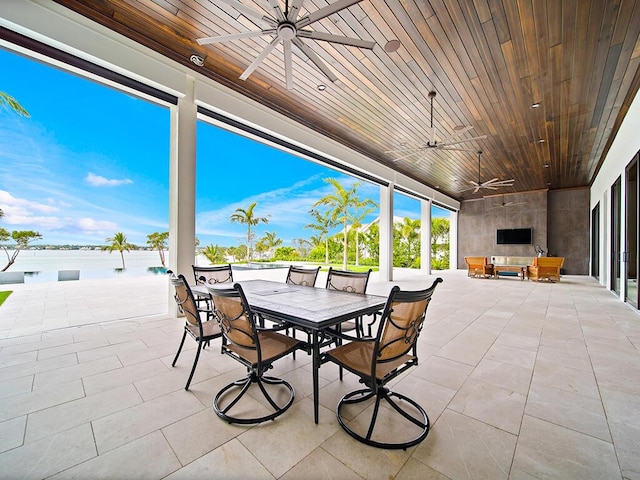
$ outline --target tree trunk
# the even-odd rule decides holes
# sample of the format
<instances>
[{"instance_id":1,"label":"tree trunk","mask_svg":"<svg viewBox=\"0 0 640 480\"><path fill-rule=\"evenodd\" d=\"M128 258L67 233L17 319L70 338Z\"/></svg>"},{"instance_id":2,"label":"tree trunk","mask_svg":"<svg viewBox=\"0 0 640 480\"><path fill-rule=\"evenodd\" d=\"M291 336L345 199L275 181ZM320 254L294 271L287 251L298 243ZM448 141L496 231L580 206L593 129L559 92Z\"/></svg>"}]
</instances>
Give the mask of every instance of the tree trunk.
<instances>
[{"instance_id":1,"label":"tree trunk","mask_svg":"<svg viewBox=\"0 0 640 480\"><path fill-rule=\"evenodd\" d=\"M123 252L121 249L120 253L121 255L122 265L123 271L125 268L125 262Z\"/></svg>"},{"instance_id":2,"label":"tree trunk","mask_svg":"<svg viewBox=\"0 0 640 480\"><path fill-rule=\"evenodd\" d=\"M358 266L359 266L359 237L357 228L356 227L355 236L355 265Z\"/></svg>"},{"instance_id":3,"label":"tree trunk","mask_svg":"<svg viewBox=\"0 0 640 480\"><path fill-rule=\"evenodd\" d=\"M325 264L329 265L329 257L328 244L329 246L328 237L328 233L327 236L325 240Z\"/></svg>"},{"instance_id":4,"label":"tree trunk","mask_svg":"<svg viewBox=\"0 0 640 480\"><path fill-rule=\"evenodd\" d=\"M19 248L16 248L11 256L9 255L8 251L5 247L4 249L7 256L7 261L8 261L4 268L0 271L3 272L9 269L15 262L15 260L20 250Z\"/></svg>"},{"instance_id":5,"label":"tree trunk","mask_svg":"<svg viewBox=\"0 0 640 480\"><path fill-rule=\"evenodd\" d=\"M165 267L165 257L164 252L162 248L160 248L159 251L160 258L162 267Z\"/></svg>"},{"instance_id":6,"label":"tree trunk","mask_svg":"<svg viewBox=\"0 0 640 480\"><path fill-rule=\"evenodd\" d=\"M343 240L343 270L346 270L347 268L348 255L347 248L348 243L347 240L347 224L346 215L345 217L344 223Z\"/></svg>"}]
</instances>

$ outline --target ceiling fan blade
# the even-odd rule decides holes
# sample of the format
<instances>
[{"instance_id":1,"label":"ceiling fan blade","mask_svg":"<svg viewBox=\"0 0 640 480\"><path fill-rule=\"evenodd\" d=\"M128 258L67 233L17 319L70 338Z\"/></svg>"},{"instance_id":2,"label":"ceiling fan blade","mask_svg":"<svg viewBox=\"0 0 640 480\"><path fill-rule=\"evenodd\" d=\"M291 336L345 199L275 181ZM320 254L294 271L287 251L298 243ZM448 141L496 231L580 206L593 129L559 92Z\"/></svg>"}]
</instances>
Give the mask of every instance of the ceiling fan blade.
<instances>
[{"instance_id":1,"label":"ceiling fan blade","mask_svg":"<svg viewBox=\"0 0 640 480\"><path fill-rule=\"evenodd\" d=\"M304 0L293 0L289 8L287 19L290 22L294 22L298 15L299 11L304 3Z\"/></svg>"},{"instance_id":2,"label":"ceiling fan blade","mask_svg":"<svg viewBox=\"0 0 640 480\"><path fill-rule=\"evenodd\" d=\"M498 177L496 177L492 179L481 183L481 185L485 186L489 185L498 180Z\"/></svg>"},{"instance_id":3,"label":"ceiling fan blade","mask_svg":"<svg viewBox=\"0 0 640 480\"><path fill-rule=\"evenodd\" d=\"M279 22L287 20L281 8L278 0L268 0L269 5L270 5L274 12L274 16Z\"/></svg>"},{"instance_id":4,"label":"ceiling fan blade","mask_svg":"<svg viewBox=\"0 0 640 480\"><path fill-rule=\"evenodd\" d=\"M338 0L336 2L326 6L300 19L296 24L297 29L307 26L328 16L362 1L363 0Z\"/></svg>"},{"instance_id":5,"label":"ceiling fan blade","mask_svg":"<svg viewBox=\"0 0 640 480\"><path fill-rule=\"evenodd\" d=\"M327 66L315 53L314 51L305 44L298 38L294 38L292 41L294 45L300 49L316 66L321 72L325 74L329 80L333 82L337 81L337 77Z\"/></svg>"},{"instance_id":6,"label":"ceiling fan blade","mask_svg":"<svg viewBox=\"0 0 640 480\"><path fill-rule=\"evenodd\" d=\"M276 26L277 24L274 20L259 12L243 4L236 0L213 0L213 4L223 3L234 8L243 15L250 19L254 20L260 23L264 23L268 24L272 26Z\"/></svg>"},{"instance_id":7,"label":"ceiling fan blade","mask_svg":"<svg viewBox=\"0 0 640 480\"><path fill-rule=\"evenodd\" d=\"M373 49L376 43L375 42L329 34L323 32L313 31L298 30L298 36L328 42L369 49Z\"/></svg>"},{"instance_id":8,"label":"ceiling fan blade","mask_svg":"<svg viewBox=\"0 0 640 480\"><path fill-rule=\"evenodd\" d=\"M415 147L403 148L394 150L390 150L383 152L386 153L396 153L410 151L418 151L427 148L426 146L424 146L419 147Z\"/></svg>"},{"instance_id":9,"label":"ceiling fan blade","mask_svg":"<svg viewBox=\"0 0 640 480\"><path fill-rule=\"evenodd\" d=\"M469 139L459 140L451 142L443 142L438 145L444 146L446 146L459 145L457 144L472 142L477 140L486 139L488 135L481 135L483 136L474 137Z\"/></svg>"},{"instance_id":10,"label":"ceiling fan blade","mask_svg":"<svg viewBox=\"0 0 640 480\"><path fill-rule=\"evenodd\" d=\"M449 148L448 146L440 147L440 145L438 145L438 149L441 150L453 151L470 152L474 152L476 151L471 149L453 148Z\"/></svg>"},{"instance_id":11,"label":"ceiling fan blade","mask_svg":"<svg viewBox=\"0 0 640 480\"><path fill-rule=\"evenodd\" d=\"M464 126L464 127L458 130L455 130L455 135L458 136L463 134L472 129L473 129L473 126L469 125L468 126Z\"/></svg>"},{"instance_id":12,"label":"ceiling fan blade","mask_svg":"<svg viewBox=\"0 0 640 480\"><path fill-rule=\"evenodd\" d=\"M514 181L515 180L501 180L503 181L491 182L486 182L484 183L489 183L491 186L504 187L512 186Z\"/></svg>"},{"instance_id":13,"label":"ceiling fan blade","mask_svg":"<svg viewBox=\"0 0 640 480\"><path fill-rule=\"evenodd\" d=\"M414 151L406 154L393 160L395 162L399 161L417 154L420 153L421 150L416 150Z\"/></svg>"},{"instance_id":14,"label":"ceiling fan blade","mask_svg":"<svg viewBox=\"0 0 640 480\"><path fill-rule=\"evenodd\" d=\"M239 39L257 37L266 34L277 32L271 28L270 30L256 31L245 32L233 34L210 37L206 37L197 39L196 40L198 44L203 45L223 42L237 40Z\"/></svg>"},{"instance_id":15,"label":"ceiling fan blade","mask_svg":"<svg viewBox=\"0 0 640 480\"><path fill-rule=\"evenodd\" d=\"M292 65L291 44L291 40L283 40L284 55L285 77L285 82L286 90L292 90Z\"/></svg>"},{"instance_id":16,"label":"ceiling fan blade","mask_svg":"<svg viewBox=\"0 0 640 480\"><path fill-rule=\"evenodd\" d=\"M242 80L246 80L253 72L264 60L275 47L280 39L277 35L270 43L254 61L243 73L239 78Z\"/></svg>"}]
</instances>

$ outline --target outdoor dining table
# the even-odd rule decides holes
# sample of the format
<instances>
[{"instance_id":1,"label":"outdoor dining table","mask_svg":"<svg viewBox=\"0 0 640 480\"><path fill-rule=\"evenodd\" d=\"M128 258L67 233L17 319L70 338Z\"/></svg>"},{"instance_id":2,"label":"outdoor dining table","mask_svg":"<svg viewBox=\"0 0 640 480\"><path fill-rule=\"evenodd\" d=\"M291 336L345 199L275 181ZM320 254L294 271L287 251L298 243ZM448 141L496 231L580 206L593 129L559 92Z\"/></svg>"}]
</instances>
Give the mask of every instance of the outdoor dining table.
<instances>
[{"instance_id":1,"label":"outdoor dining table","mask_svg":"<svg viewBox=\"0 0 640 480\"><path fill-rule=\"evenodd\" d=\"M311 349L313 369L314 422L318 424L319 408L319 370L321 363L320 345L322 333L329 328L348 320L380 311L385 305L386 297L366 294L356 294L322 288L295 285L266 280L255 280L237 281L242 287L252 311L268 318L310 331L312 339ZM192 288L195 293L207 292L205 285L199 285ZM230 288L231 284L216 284L213 288Z\"/></svg>"}]
</instances>

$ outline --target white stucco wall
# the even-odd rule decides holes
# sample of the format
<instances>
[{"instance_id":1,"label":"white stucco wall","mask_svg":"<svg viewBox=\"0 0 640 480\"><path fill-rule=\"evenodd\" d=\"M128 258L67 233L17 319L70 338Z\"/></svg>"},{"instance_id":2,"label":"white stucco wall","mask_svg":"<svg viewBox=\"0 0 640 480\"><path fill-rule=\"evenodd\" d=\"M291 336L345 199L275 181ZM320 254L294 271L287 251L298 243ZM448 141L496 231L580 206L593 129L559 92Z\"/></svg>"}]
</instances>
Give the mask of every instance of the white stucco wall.
<instances>
[{"instance_id":1,"label":"white stucco wall","mask_svg":"<svg viewBox=\"0 0 640 480\"><path fill-rule=\"evenodd\" d=\"M611 255L612 245L610 232L611 228L611 187L619 176L621 178L621 193L624 200L626 195L625 168L640 149L640 95L636 95L609 151L601 168L590 189L590 211L600 202L600 225L598 226L600 234L600 245L599 249L600 267L599 283L610 288L612 284L610 276L611 266ZM623 201L621 215L622 220L620 238L623 246L626 235L624 218L626 217L626 209ZM625 281L625 273L623 268L621 281L620 298L625 299L624 285Z\"/></svg>"}]
</instances>

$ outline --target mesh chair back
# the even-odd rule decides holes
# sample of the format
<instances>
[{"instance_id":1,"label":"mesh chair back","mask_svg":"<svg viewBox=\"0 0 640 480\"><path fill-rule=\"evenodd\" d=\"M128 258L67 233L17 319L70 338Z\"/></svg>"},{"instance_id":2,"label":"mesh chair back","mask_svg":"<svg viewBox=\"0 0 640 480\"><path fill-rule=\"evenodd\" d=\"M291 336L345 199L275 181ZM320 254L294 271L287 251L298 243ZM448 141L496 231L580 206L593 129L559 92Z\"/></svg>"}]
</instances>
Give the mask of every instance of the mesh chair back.
<instances>
[{"instance_id":1,"label":"mesh chair back","mask_svg":"<svg viewBox=\"0 0 640 480\"><path fill-rule=\"evenodd\" d=\"M335 270L330 267L327 278L326 289L344 291L350 293L365 294L371 270L371 269L365 272L355 272L340 270Z\"/></svg>"},{"instance_id":2,"label":"mesh chair back","mask_svg":"<svg viewBox=\"0 0 640 480\"><path fill-rule=\"evenodd\" d=\"M232 268L230 264L227 265L204 267L192 265L196 284L203 284L207 283L211 284L226 283L232 283L233 279Z\"/></svg>"},{"instance_id":3,"label":"mesh chair back","mask_svg":"<svg viewBox=\"0 0 640 480\"><path fill-rule=\"evenodd\" d=\"M316 280L320 267L315 268L313 269L290 266L289 269L286 281L287 284L289 284L314 287Z\"/></svg>"},{"instance_id":4,"label":"mesh chair back","mask_svg":"<svg viewBox=\"0 0 640 480\"><path fill-rule=\"evenodd\" d=\"M174 297L180 311L185 317L186 321L193 325L197 325L201 322L199 312L194 297L188 284L185 278L182 274L176 276L172 274L170 280L175 289Z\"/></svg>"},{"instance_id":5,"label":"mesh chair back","mask_svg":"<svg viewBox=\"0 0 640 480\"><path fill-rule=\"evenodd\" d=\"M437 284L442 282L442 278L437 278L429 289L417 291L401 291L398 286L393 287L387 302L379 327L375 345L373 359L380 363L392 361L406 354L415 347L418 338L423 326L427 309Z\"/></svg>"},{"instance_id":6,"label":"mesh chair back","mask_svg":"<svg viewBox=\"0 0 640 480\"><path fill-rule=\"evenodd\" d=\"M228 342L244 348L256 349L256 344L255 323L244 294L239 284L235 284L233 288L228 289L214 288L208 288L213 300L214 310L214 315L217 319L224 335Z\"/></svg>"}]
</instances>

